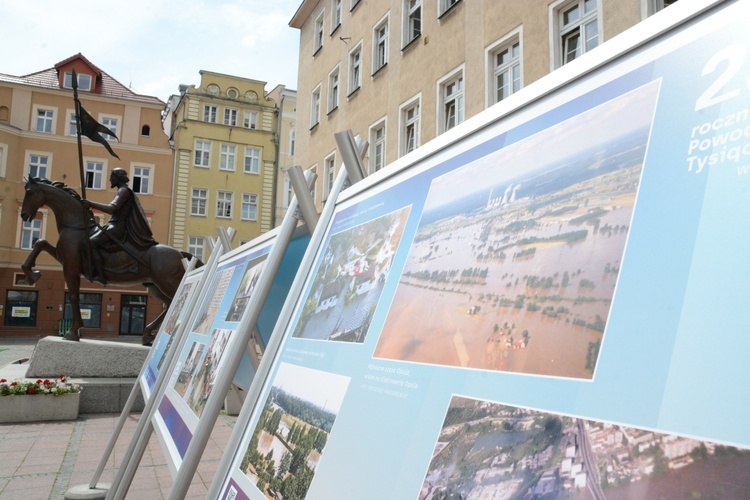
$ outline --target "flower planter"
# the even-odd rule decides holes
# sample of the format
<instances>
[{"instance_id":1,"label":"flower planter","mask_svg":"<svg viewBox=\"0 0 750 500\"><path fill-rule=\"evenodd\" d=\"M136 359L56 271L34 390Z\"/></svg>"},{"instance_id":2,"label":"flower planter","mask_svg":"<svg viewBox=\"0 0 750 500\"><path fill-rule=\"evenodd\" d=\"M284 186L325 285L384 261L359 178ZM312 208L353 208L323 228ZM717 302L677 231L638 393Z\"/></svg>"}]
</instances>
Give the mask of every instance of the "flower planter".
<instances>
[{"instance_id":1,"label":"flower planter","mask_svg":"<svg viewBox=\"0 0 750 500\"><path fill-rule=\"evenodd\" d=\"M78 417L80 398L80 392L55 395L30 395L26 394L0 396L0 423L19 423L45 421L72 420Z\"/></svg>"}]
</instances>

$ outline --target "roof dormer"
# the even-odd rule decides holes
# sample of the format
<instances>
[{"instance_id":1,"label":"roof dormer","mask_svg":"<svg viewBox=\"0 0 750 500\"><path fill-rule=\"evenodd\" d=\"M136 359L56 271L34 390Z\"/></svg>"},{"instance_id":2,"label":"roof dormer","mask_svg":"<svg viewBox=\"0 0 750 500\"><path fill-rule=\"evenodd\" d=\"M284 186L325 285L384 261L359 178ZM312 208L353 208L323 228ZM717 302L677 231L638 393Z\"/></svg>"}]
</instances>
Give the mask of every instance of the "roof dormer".
<instances>
[{"instance_id":1,"label":"roof dormer","mask_svg":"<svg viewBox=\"0 0 750 500\"><path fill-rule=\"evenodd\" d=\"M101 86L102 78L102 71L94 65L80 53L75 55L56 64L54 69L57 71L59 84L61 88L72 89L72 70L76 70L78 82L78 90L91 92L96 90Z\"/></svg>"}]
</instances>

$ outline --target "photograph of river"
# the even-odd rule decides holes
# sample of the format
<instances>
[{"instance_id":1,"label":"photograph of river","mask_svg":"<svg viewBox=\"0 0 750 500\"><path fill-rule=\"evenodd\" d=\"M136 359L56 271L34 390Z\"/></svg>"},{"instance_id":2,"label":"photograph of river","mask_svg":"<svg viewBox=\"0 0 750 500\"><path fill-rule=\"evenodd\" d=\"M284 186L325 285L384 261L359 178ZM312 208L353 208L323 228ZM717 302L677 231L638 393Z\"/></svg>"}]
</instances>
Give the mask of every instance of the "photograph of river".
<instances>
[{"instance_id":1,"label":"photograph of river","mask_svg":"<svg viewBox=\"0 0 750 500\"><path fill-rule=\"evenodd\" d=\"M640 182L659 86L654 82L616 98L434 179L374 356L379 358L471 368L584 379L593 379L622 262Z\"/></svg>"},{"instance_id":2,"label":"photograph of river","mask_svg":"<svg viewBox=\"0 0 750 500\"><path fill-rule=\"evenodd\" d=\"M750 450L685 437L525 409L492 402L454 396L447 411L419 496L420 500L437 500L457 498L468 500L501 499L568 499L715 498L747 498L750 493L750 477L746 473L750 460Z\"/></svg>"}]
</instances>

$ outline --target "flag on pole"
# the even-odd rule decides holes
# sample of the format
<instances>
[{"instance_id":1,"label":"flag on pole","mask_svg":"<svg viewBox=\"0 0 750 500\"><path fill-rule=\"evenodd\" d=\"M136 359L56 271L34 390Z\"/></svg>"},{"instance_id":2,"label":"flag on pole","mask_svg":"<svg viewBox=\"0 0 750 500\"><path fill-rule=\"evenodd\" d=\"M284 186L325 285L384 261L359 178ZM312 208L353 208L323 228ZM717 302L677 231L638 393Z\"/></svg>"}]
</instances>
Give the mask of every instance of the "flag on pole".
<instances>
[{"instance_id":1,"label":"flag on pole","mask_svg":"<svg viewBox=\"0 0 750 500\"><path fill-rule=\"evenodd\" d=\"M117 138L114 132L107 127L97 122L83 107L79 102L79 117L81 129L81 134L84 135L93 141L102 144L107 149L110 154L120 160L119 156L115 153L105 138L100 134L105 133Z\"/></svg>"}]
</instances>

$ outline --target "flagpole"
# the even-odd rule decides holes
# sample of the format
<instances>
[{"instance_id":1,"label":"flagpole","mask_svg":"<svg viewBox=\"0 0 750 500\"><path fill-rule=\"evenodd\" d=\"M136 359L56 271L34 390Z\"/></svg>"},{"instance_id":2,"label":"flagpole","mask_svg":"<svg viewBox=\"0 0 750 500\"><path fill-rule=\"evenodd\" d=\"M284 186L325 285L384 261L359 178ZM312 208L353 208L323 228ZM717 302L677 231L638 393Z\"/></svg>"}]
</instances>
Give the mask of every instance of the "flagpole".
<instances>
[{"instance_id":1,"label":"flagpole","mask_svg":"<svg viewBox=\"0 0 750 500\"><path fill-rule=\"evenodd\" d=\"M81 125L81 105L78 96L78 91L77 74L74 68L72 70L72 86L73 90L76 120L76 130L78 153L80 180L81 178L81 195L83 200L86 200L86 186L82 154ZM86 254L88 266L88 274L87 279L93 276L92 261L90 231L88 214L88 210L84 209L84 224L86 247Z\"/></svg>"}]
</instances>

